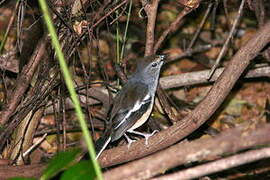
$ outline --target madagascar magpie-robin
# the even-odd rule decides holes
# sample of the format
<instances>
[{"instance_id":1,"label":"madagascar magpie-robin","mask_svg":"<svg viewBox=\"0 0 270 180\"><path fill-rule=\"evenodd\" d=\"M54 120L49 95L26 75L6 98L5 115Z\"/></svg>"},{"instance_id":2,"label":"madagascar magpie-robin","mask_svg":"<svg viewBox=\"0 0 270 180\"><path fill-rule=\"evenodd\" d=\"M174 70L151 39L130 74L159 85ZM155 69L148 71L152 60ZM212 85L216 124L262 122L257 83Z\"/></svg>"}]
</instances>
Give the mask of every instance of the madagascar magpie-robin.
<instances>
[{"instance_id":1,"label":"madagascar magpie-robin","mask_svg":"<svg viewBox=\"0 0 270 180\"><path fill-rule=\"evenodd\" d=\"M116 96L113 101L112 108L109 115L109 124L105 131L103 136L96 141L96 147L97 159L99 156L109 143L117 140L124 135L128 140L130 144L130 140L126 134L126 132L145 136L147 138L150 136L133 130L143 125L146 122L150 115L153 107L155 94L158 82L161 67L165 58L165 55L154 55L138 59L137 63L137 67L135 73L131 76L123 87Z\"/></svg>"}]
</instances>

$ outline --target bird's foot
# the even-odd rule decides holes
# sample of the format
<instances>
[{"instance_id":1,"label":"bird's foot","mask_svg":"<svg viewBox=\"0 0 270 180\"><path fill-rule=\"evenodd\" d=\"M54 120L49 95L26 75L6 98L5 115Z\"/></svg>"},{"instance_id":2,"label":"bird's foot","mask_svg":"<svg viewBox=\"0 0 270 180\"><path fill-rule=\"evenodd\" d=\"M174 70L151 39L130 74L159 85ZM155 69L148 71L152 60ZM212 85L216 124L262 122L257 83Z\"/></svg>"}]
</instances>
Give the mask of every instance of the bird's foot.
<instances>
[{"instance_id":1,"label":"bird's foot","mask_svg":"<svg viewBox=\"0 0 270 180\"><path fill-rule=\"evenodd\" d=\"M127 132L131 133L136 134L144 137L145 139L145 145L148 145L148 139L156 133L158 132L158 130L154 130L153 132L149 134L147 133L143 133L131 130Z\"/></svg>"},{"instance_id":2,"label":"bird's foot","mask_svg":"<svg viewBox=\"0 0 270 180\"><path fill-rule=\"evenodd\" d=\"M131 139L125 134L124 135L128 143L128 149L129 149L132 143L136 141Z\"/></svg>"}]
</instances>

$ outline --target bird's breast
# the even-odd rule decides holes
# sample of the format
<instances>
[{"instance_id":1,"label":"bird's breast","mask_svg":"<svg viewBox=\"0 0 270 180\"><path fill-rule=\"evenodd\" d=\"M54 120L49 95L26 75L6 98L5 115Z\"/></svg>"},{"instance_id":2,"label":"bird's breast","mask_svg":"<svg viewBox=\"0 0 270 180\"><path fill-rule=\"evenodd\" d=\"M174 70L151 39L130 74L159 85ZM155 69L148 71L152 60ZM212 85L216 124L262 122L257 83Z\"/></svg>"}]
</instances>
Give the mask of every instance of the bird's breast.
<instances>
[{"instance_id":1,"label":"bird's breast","mask_svg":"<svg viewBox=\"0 0 270 180\"><path fill-rule=\"evenodd\" d=\"M128 130L133 130L143 125L148 119L152 111L153 105L154 98L153 100L152 98L152 101L149 106L150 106L147 111L143 114L139 120L137 120L137 122Z\"/></svg>"}]
</instances>

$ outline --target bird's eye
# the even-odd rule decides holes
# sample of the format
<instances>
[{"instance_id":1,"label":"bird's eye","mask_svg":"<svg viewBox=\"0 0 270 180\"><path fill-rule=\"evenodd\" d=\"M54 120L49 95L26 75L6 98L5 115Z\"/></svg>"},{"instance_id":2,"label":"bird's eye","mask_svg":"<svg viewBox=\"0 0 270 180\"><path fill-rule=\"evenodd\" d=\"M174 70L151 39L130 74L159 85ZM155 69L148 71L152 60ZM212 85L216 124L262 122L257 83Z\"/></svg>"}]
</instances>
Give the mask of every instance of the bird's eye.
<instances>
[{"instance_id":1,"label":"bird's eye","mask_svg":"<svg viewBox=\"0 0 270 180\"><path fill-rule=\"evenodd\" d=\"M152 67L156 67L157 65L157 63L152 63Z\"/></svg>"}]
</instances>

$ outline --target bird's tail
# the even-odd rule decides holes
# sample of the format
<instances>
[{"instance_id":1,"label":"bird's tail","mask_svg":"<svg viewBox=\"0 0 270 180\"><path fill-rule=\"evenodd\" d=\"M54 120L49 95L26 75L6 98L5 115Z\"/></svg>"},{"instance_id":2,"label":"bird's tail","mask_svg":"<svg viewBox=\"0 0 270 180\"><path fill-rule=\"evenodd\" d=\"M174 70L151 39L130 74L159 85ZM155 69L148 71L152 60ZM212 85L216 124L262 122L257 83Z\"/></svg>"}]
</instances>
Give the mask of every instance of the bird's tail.
<instances>
[{"instance_id":1,"label":"bird's tail","mask_svg":"<svg viewBox=\"0 0 270 180\"><path fill-rule=\"evenodd\" d=\"M103 151L107 146L111 140L111 136L109 134L105 133L104 136L103 136L96 141L95 148L96 152L97 156L96 154L96 159L98 158Z\"/></svg>"}]
</instances>

